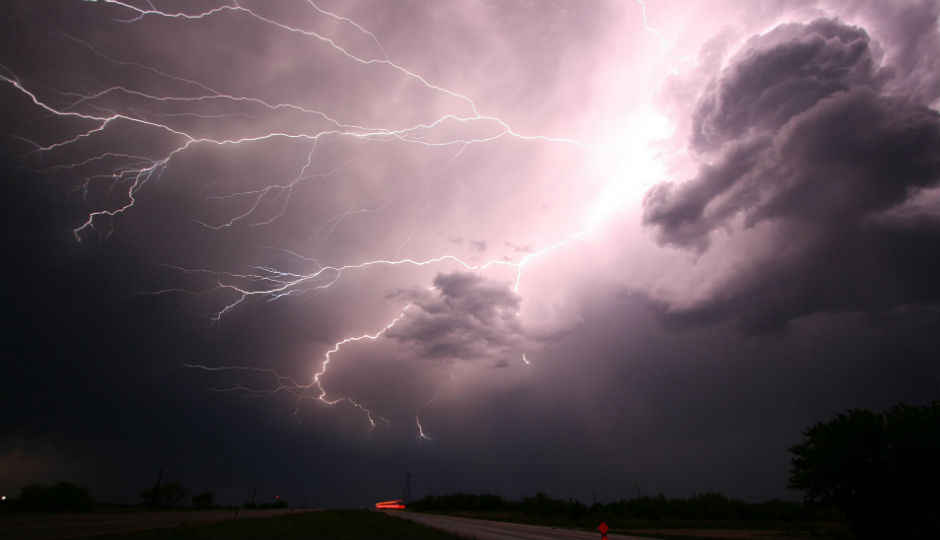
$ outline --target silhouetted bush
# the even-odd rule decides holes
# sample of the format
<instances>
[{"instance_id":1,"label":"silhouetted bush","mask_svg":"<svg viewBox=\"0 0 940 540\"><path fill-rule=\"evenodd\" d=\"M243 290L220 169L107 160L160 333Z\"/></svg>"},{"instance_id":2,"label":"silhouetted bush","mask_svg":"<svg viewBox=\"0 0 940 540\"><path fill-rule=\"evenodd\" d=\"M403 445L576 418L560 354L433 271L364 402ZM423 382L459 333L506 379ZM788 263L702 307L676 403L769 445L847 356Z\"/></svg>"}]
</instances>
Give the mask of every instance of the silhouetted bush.
<instances>
[{"instance_id":1,"label":"silhouetted bush","mask_svg":"<svg viewBox=\"0 0 940 540\"><path fill-rule=\"evenodd\" d=\"M805 431L803 441L789 450L793 455L790 480L790 487L805 491L806 502L834 505L844 513L858 538L940 538L940 515L937 511L935 495L940 477L940 401L920 407L899 405L881 413L864 410L850 410L827 422L818 423Z\"/></svg>"},{"instance_id":2,"label":"silhouetted bush","mask_svg":"<svg viewBox=\"0 0 940 540\"><path fill-rule=\"evenodd\" d=\"M147 505L160 508L170 508L179 507L190 492L178 482L170 482L141 491L140 496Z\"/></svg>"},{"instance_id":3,"label":"silhouetted bush","mask_svg":"<svg viewBox=\"0 0 940 540\"><path fill-rule=\"evenodd\" d=\"M420 511L443 512L517 512L541 522L566 522L592 527L602 520L614 524L634 520L653 521L676 520L699 521L705 520L722 521L802 522L832 518L831 514L815 507L811 508L797 502L774 500L758 503L752 503L731 499L719 493L705 493L686 498L667 498L663 495L620 500L604 504L596 503L589 507L577 500L554 499L543 493L517 501L507 500L495 495L460 494L429 496L409 504L410 509Z\"/></svg>"},{"instance_id":4,"label":"silhouetted bush","mask_svg":"<svg viewBox=\"0 0 940 540\"><path fill-rule=\"evenodd\" d=\"M214 493L210 491L207 491L197 494L192 497L192 503L194 508L199 509L205 509L214 507Z\"/></svg>"},{"instance_id":5,"label":"silhouetted bush","mask_svg":"<svg viewBox=\"0 0 940 540\"><path fill-rule=\"evenodd\" d=\"M249 501L243 504L243 508L248 509L281 509L289 507L289 503L285 500L275 496L275 500L273 502L263 503L256 503Z\"/></svg>"},{"instance_id":6,"label":"silhouetted bush","mask_svg":"<svg viewBox=\"0 0 940 540\"><path fill-rule=\"evenodd\" d=\"M75 512L93 510L95 502L88 490L83 487L67 482L60 482L54 485L33 484L23 487L19 497L15 502L16 509L26 511L65 512Z\"/></svg>"},{"instance_id":7,"label":"silhouetted bush","mask_svg":"<svg viewBox=\"0 0 940 540\"><path fill-rule=\"evenodd\" d=\"M444 496L428 496L420 500L409 503L409 507L418 510L453 510L486 511L514 509L519 505L511 501L507 501L496 495L482 494L470 494L458 493Z\"/></svg>"}]
</instances>

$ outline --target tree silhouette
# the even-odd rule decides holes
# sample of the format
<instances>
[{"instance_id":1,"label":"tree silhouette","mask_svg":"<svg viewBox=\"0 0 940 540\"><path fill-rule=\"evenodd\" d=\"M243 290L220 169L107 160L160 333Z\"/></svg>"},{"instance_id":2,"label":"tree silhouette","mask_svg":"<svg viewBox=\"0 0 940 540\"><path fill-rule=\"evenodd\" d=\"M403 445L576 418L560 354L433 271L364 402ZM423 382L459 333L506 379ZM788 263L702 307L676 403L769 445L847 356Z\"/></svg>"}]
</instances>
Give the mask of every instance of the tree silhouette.
<instances>
[{"instance_id":1,"label":"tree silhouette","mask_svg":"<svg viewBox=\"0 0 940 540\"><path fill-rule=\"evenodd\" d=\"M53 485L33 484L23 487L17 504L19 509L31 511L71 512L91 510L94 506L94 500L86 488L67 482L60 482Z\"/></svg>"},{"instance_id":2,"label":"tree silhouette","mask_svg":"<svg viewBox=\"0 0 940 540\"><path fill-rule=\"evenodd\" d=\"M210 508L214 506L214 493L211 491L207 491L194 495L192 498L193 507L199 509Z\"/></svg>"},{"instance_id":3,"label":"tree silhouette","mask_svg":"<svg viewBox=\"0 0 940 540\"><path fill-rule=\"evenodd\" d=\"M804 491L807 503L835 506L844 514L856 535L861 538L940 538L940 522L935 504L935 496L940 480L940 400L926 406L916 407L901 404L881 413L858 409L848 411L827 422L821 422L804 431L804 440L790 449L792 456L789 487Z\"/></svg>"},{"instance_id":4,"label":"tree silhouette","mask_svg":"<svg viewBox=\"0 0 940 540\"><path fill-rule=\"evenodd\" d=\"M168 482L170 483L161 484L151 488L143 490L140 494L141 498L149 505L155 507L179 507L190 491L177 482Z\"/></svg>"}]
</instances>

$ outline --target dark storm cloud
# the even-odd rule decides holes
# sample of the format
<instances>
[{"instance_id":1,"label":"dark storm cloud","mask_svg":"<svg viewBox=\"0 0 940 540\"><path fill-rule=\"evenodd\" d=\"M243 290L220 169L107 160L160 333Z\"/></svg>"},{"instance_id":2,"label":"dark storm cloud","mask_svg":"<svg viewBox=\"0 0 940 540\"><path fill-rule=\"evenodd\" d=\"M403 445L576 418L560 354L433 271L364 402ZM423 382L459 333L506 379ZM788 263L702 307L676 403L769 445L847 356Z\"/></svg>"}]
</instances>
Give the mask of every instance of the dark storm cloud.
<instances>
[{"instance_id":1,"label":"dark storm cloud","mask_svg":"<svg viewBox=\"0 0 940 540\"><path fill-rule=\"evenodd\" d=\"M694 111L692 145L699 150L712 149L754 131L771 131L777 129L796 115L810 108L825 97L850 89L862 87L880 88L886 75L878 68L869 36L863 29L846 25L834 20L821 19L808 24L785 24L765 35L753 39L745 45L745 49L717 79L711 83Z\"/></svg>"},{"instance_id":2,"label":"dark storm cloud","mask_svg":"<svg viewBox=\"0 0 940 540\"><path fill-rule=\"evenodd\" d=\"M439 274L434 280L434 290L412 290L395 293L412 301L406 317L386 334L389 338L408 344L422 357L439 360L468 360L491 359L504 362L506 356L521 349L528 340L517 317L521 299L510 287L508 283L493 281L471 273L456 272L447 274Z\"/></svg>"},{"instance_id":3,"label":"dark storm cloud","mask_svg":"<svg viewBox=\"0 0 940 540\"><path fill-rule=\"evenodd\" d=\"M645 223L658 225L662 242L684 246L694 246L701 250L707 247L708 233L727 218L729 207L717 215L713 213L705 214L706 207L717 195L730 189L745 176L751 177L760 162L760 158L771 142L768 137L758 137L753 140L735 144L718 164L711 166L703 166L698 175L693 181L683 184L663 183L651 189L646 196L644 218Z\"/></svg>"},{"instance_id":4,"label":"dark storm cloud","mask_svg":"<svg viewBox=\"0 0 940 540\"><path fill-rule=\"evenodd\" d=\"M780 245L779 255L757 269L734 277L713 294L711 299L683 313L687 317L737 316L761 327L820 310L887 309L899 304L937 301L937 289L925 275L926 268L936 265L940 241L935 223L912 224L878 218L940 181L940 115L912 98L883 91L893 67L877 68L875 46L863 30L827 19L804 25L785 25L748 43L747 48L713 81L696 108L691 146L704 150L722 149L715 164L702 166L696 178L682 184L664 183L650 190L645 201L644 222L657 228L661 243L707 250L713 230L730 229L740 215L746 228L769 222L782 228L782 240L800 238L800 247Z\"/></svg>"}]
</instances>

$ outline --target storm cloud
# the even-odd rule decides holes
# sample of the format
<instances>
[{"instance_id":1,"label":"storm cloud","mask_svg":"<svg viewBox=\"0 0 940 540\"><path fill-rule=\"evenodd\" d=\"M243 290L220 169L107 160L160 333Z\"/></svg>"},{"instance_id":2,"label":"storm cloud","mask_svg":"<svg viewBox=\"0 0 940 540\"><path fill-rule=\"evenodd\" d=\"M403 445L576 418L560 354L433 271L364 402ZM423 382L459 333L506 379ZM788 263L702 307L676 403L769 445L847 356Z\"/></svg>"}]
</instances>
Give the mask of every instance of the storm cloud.
<instances>
[{"instance_id":1,"label":"storm cloud","mask_svg":"<svg viewBox=\"0 0 940 540\"><path fill-rule=\"evenodd\" d=\"M763 263L738 273L713 292L712 297L687 311L684 315L733 314L761 327L822 310L884 310L905 304L935 303L938 291L925 274L937 261L937 223L927 214L916 222L888 216L927 193L940 181L940 114L909 96L885 91L895 67L878 65L878 49L864 30L828 18L807 24L788 24L750 40L711 83L695 109L691 147L714 156L714 163L703 165L695 177L683 183L662 183L645 196L644 222L657 230L659 242L704 252L716 234L724 231L733 245L736 231L769 225L783 244ZM786 246L787 236L800 241Z\"/></svg>"},{"instance_id":2,"label":"storm cloud","mask_svg":"<svg viewBox=\"0 0 940 540\"><path fill-rule=\"evenodd\" d=\"M880 88L888 74L878 66L877 53L864 29L847 25L831 19L819 19L808 24L784 24L764 35L752 38L716 79L708 85L694 112L692 146L699 150L715 149L727 142L747 137L754 133L775 131L799 114L809 109L825 97L854 88Z\"/></svg>"},{"instance_id":3,"label":"storm cloud","mask_svg":"<svg viewBox=\"0 0 940 540\"><path fill-rule=\"evenodd\" d=\"M509 283L490 280L472 273L455 272L436 276L432 290L401 291L395 294L411 301L405 317L386 334L389 338L411 345L414 353L423 357L441 361L449 361L490 359L503 368L508 356L521 354L529 341L518 317L521 298L513 292Z\"/></svg>"},{"instance_id":4,"label":"storm cloud","mask_svg":"<svg viewBox=\"0 0 940 540\"><path fill-rule=\"evenodd\" d=\"M639 494L681 496L715 490L740 498L796 497L786 489L787 451L805 427L845 409L934 399L940 390L938 366L940 234L938 1L814 0L647 2L556 0L541 2L362 0L49 2L5 1L0 54L2 213L8 262L1 270L9 356L0 365L0 469L0 490L8 496L29 481L80 480L105 501L133 503L162 467L192 489L215 489L224 505L279 495L300 506L360 506L399 496L406 470L413 474L415 496L459 490L606 500Z\"/></svg>"}]
</instances>

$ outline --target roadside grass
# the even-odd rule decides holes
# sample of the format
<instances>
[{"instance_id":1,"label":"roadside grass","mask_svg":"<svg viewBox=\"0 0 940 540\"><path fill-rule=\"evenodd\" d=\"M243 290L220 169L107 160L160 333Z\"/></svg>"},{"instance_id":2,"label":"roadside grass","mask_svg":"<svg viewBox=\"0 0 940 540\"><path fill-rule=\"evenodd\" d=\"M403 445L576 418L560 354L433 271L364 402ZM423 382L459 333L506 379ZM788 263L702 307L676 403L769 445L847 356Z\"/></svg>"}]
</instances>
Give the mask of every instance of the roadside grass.
<instances>
[{"instance_id":1,"label":"roadside grass","mask_svg":"<svg viewBox=\"0 0 940 540\"><path fill-rule=\"evenodd\" d=\"M739 520L677 520L673 519L653 520L606 518L601 516L573 519L565 515L537 515L508 511L481 511L424 511L426 513L527 524L592 531L603 520L609 525L611 534L620 534L681 540L725 538L730 539L748 538L748 531L754 538L773 538L780 539L801 538L840 539L848 537L845 524L826 522L806 522ZM735 531L725 536L713 536L719 531Z\"/></svg>"},{"instance_id":2,"label":"roadside grass","mask_svg":"<svg viewBox=\"0 0 940 540\"><path fill-rule=\"evenodd\" d=\"M459 537L413 522L388 516L383 513L366 510L329 510L325 511L308 512L276 517L226 521L218 523L149 530L117 535L94 536L94 540L255 540L302 540L370 540L379 539L455 540Z\"/></svg>"}]
</instances>

